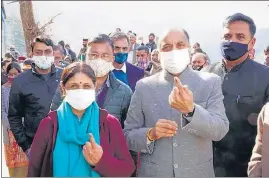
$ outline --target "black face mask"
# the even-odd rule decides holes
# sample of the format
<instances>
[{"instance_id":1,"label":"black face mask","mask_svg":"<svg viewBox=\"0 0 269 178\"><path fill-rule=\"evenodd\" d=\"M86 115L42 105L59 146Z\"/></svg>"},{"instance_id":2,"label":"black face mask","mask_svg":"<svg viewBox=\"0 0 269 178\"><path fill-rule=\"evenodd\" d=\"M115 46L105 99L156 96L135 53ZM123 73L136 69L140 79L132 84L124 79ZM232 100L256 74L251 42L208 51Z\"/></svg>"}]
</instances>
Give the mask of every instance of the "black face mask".
<instances>
[{"instance_id":1,"label":"black face mask","mask_svg":"<svg viewBox=\"0 0 269 178\"><path fill-rule=\"evenodd\" d=\"M230 61L234 61L238 59L244 55L248 52L248 44L244 44L236 42L225 41L223 42L222 42L220 46L222 55L226 60Z\"/></svg>"},{"instance_id":2,"label":"black face mask","mask_svg":"<svg viewBox=\"0 0 269 178\"><path fill-rule=\"evenodd\" d=\"M195 70L199 71L203 69L204 65L201 66L193 67L193 70Z\"/></svg>"}]
</instances>

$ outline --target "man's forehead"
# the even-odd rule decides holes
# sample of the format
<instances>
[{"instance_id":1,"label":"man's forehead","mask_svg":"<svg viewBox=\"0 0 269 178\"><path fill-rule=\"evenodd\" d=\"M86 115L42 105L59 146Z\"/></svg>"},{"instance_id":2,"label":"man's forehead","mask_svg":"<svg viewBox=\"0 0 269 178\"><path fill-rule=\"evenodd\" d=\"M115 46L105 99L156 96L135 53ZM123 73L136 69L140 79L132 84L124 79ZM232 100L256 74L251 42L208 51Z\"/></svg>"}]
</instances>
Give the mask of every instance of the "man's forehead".
<instances>
[{"instance_id":1,"label":"man's forehead","mask_svg":"<svg viewBox=\"0 0 269 178\"><path fill-rule=\"evenodd\" d=\"M241 21L238 21L234 22L230 24L226 27L223 28L223 32L226 33L239 33L243 34L250 35L250 33L249 24L245 22Z\"/></svg>"},{"instance_id":2,"label":"man's forehead","mask_svg":"<svg viewBox=\"0 0 269 178\"><path fill-rule=\"evenodd\" d=\"M169 31L168 31L165 33L164 34L162 42L171 44L181 42L187 42L188 40L186 36L182 30L171 30Z\"/></svg>"},{"instance_id":3,"label":"man's forehead","mask_svg":"<svg viewBox=\"0 0 269 178\"><path fill-rule=\"evenodd\" d=\"M110 44L107 42L103 42L105 43L92 43L89 47L89 51L94 52L98 51L107 52L112 52L112 48Z\"/></svg>"},{"instance_id":4,"label":"man's forehead","mask_svg":"<svg viewBox=\"0 0 269 178\"><path fill-rule=\"evenodd\" d=\"M115 41L114 42L114 46L117 47L128 47L128 42L126 38L121 38L123 39L119 39Z\"/></svg>"},{"instance_id":5,"label":"man's forehead","mask_svg":"<svg viewBox=\"0 0 269 178\"><path fill-rule=\"evenodd\" d=\"M52 50L53 49L52 46L47 46L46 44L42 43L36 42L34 46L34 49L37 50L48 50L48 49Z\"/></svg>"},{"instance_id":6,"label":"man's forehead","mask_svg":"<svg viewBox=\"0 0 269 178\"><path fill-rule=\"evenodd\" d=\"M144 50L139 50L138 53L141 54L148 53Z\"/></svg>"}]
</instances>

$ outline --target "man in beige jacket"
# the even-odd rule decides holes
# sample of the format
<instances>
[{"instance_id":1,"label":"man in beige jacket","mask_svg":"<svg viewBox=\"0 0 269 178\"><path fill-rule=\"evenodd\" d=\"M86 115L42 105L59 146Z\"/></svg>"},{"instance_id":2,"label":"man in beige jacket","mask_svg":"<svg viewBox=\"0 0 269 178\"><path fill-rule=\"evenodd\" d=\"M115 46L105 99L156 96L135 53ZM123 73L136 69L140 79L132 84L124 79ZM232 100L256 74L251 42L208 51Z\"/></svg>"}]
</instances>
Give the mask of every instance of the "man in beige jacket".
<instances>
[{"instance_id":1,"label":"man in beige jacket","mask_svg":"<svg viewBox=\"0 0 269 178\"><path fill-rule=\"evenodd\" d=\"M253 149L251 158L249 163L248 170L248 176L251 177L269 177L269 103L267 103L263 108L258 118L258 125L256 141L255 145Z\"/></svg>"}]
</instances>

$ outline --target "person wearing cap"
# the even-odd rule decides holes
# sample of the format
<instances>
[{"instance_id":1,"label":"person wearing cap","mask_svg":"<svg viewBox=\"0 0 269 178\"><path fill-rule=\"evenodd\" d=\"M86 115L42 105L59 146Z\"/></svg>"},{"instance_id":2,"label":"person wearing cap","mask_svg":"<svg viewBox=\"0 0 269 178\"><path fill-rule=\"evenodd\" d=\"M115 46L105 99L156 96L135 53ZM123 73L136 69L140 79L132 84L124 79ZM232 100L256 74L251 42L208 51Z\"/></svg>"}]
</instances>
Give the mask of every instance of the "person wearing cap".
<instances>
[{"instance_id":1,"label":"person wearing cap","mask_svg":"<svg viewBox=\"0 0 269 178\"><path fill-rule=\"evenodd\" d=\"M149 49L151 53L154 49L157 49L157 45L155 41L155 34L154 33L150 33L149 37L149 41L146 45Z\"/></svg>"},{"instance_id":2,"label":"person wearing cap","mask_svg":"<svg viewBox=\"0 0 269 178\"><path fill-rule=\"evenodd\" d=\"M265 58L265 63L264 64L269 67L269 45L265 48L264 52Z\"/></svg>"}]
</instances>

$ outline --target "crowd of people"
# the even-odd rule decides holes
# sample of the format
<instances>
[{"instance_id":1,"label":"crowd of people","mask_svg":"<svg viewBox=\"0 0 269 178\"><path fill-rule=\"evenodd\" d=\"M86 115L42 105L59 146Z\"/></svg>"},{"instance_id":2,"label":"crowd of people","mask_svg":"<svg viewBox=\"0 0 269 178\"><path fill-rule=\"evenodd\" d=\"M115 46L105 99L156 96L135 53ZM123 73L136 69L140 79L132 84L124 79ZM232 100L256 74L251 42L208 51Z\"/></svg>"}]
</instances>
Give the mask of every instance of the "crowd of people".
<instances>
[{"instance_id":1,"label":"crowd of people","mask_svg":"<svg viewBox=\"0 0 269 178\"><path fill-rule=\"evenodd\" d=\"M264 65L255 61L255 40L256 27L254 21L244 14L236 13L224 18L222 40L219 48L223 57L216 63L212 63L207 53L201 49L200 43L190 44L190 37L187 31L180 28L170 29L162 36L157 39L154 33L150 33L148 43L144 44L142 38L132 31L125 33L119 28L108 34L100 34L91 39L82 39L83 45L77 56L70 45L61 40L57 45L49 38L38 36L31 44L32 52L30 58L22 57L12 45L2 60L1 84L3 140L6 163L11 177L69 177L73 176L94 177L193 177L197 176L208 177L262 177L269 177L269 45L264 50L265 60Z\"/></svg>"}]
</instances>

